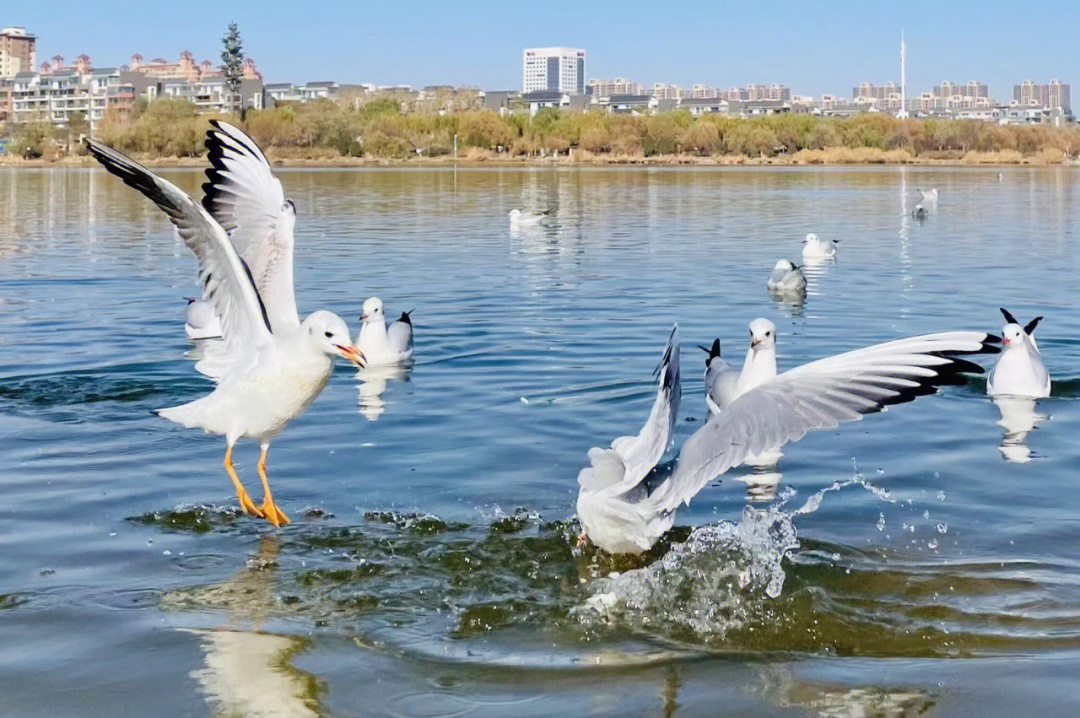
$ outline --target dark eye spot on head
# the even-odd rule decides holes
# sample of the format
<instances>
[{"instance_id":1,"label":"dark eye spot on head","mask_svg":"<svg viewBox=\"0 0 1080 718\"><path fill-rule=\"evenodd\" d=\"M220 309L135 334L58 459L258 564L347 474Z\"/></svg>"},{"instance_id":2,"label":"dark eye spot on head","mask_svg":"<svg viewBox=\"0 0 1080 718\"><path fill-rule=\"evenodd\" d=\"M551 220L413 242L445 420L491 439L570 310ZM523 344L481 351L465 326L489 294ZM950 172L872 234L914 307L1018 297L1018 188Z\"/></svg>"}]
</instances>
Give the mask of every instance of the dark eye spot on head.
<instances>
[{"instance_id":1,"label":"dark eye spot on head","mask_svg":"<svg viewBox=\"0 0 1080 718\"><path fill-rule=\"evenodd\" d=\"M767 331L765 335L768 337L769 336L771 336L771 331Z\"/></svg>"},{"instance_id":2,"label":"dark eye spot on head","mask_svg":"<svg viewBox=\"0 0 1080 718\"><path fill-rule=\"evenodd\" d=\"M331 331L327 331L326 330L325 335L328 338L332 338L333 336L333 332Z\"/></svg>"}]
</instances>

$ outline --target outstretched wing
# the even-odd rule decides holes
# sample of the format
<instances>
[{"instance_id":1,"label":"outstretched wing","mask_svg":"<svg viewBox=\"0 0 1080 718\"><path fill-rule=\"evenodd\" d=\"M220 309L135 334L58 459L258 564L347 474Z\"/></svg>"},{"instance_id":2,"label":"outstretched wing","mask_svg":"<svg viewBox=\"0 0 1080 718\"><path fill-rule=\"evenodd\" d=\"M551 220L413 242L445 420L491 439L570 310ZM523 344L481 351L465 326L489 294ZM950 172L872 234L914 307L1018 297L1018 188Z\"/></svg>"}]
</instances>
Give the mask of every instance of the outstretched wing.
<instances>
[{"instance_id":1,"label":"outstretched wing","mask_svg":"<svg viewBox=\"0 0 1080 718\"><path fill-rule=\"evenodd\" d=\"M295 208L291 201L286 200L281 183L275 175L265 155L254 141L237 128L219 120L210 120L212 127L207 133L207 145L211 167L206 170L208 180L203 186L204 191L203 206L226 231L236 249L250 267L257 288L265 303L271 326L276 331L299 326L293 281L293 267Z\"/></svg>"},{"instance_id":2,"label":"outstretched wing","mask_svg":"<svg viewBox=\"0 0 1080 718\"><path fill-rule=\"evenodd\" d=\"M656 465L670 446L681 394L679 345L676 325L672 330L660 364L657 369L658 381L657 395L647 421L637 436L620 437L613 442L610 449L593 448L589 453L591 464L579 473L579 484L588 491L604 490L610 496L620 495L636 487Z\"/></svg>"},{"instance_id":3,"label":"outstretched wing","mask_svg":"<svg viewBox=\"0 0 1080 718\"><path fill-rule=\"evenodd\" d=\"M270 323L251 274L221 226L187 194L171 183L155 175L126 156L88 137L86 144L90 153L109 171L150 199L167 214L183 241L194 253L197 259L203 299L209 302L221 321L223 340L229 356L235 359L252 355L259 349L272 341Z\"/></svg>"},{"instance_id":4,"label":"outstretched wing","mask_svg":"<svg viewBox=\"0 0 1080 718\"><path fill-rule=\"evenodd\" d=\"M650 498L658 511L674 511L681 503L687 503L710 481L751 456L802 438L809 430L834 427L843 421L856 420L887 405L908 402L919 396L934 393L938 386L963 383L961 372L981 373L983 368L956 355L996 352L996 338L982 332L961 331L920 336L881 344L816 361L785 372L737 398L722 413L715 415L683 445L671 477L657 488Z\"/></svg>"}]
</instances>

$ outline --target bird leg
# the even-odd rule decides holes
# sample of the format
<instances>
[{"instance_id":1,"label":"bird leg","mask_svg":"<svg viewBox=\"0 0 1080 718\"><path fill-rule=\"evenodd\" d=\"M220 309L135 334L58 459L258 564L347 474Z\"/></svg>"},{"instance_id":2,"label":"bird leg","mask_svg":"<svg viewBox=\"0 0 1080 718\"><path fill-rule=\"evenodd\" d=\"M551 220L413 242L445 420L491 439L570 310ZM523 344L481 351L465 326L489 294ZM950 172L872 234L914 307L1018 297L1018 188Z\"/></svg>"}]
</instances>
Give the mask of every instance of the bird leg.
<instances>
[{"instance_id":1,"label":"bird leg","mask_svg":"<svg viewBox=\"0 0 1080 718\"><path fill-rule=\"evenodd\" d=\"M579 534L577 538L576 547L578 549L582 549L586 546L587 540L587 535L583 528Z\"/></svg>"},{"instance_id":2,"label":"bird leg","mask_svg":"<svg viewBox=\"0 0 1080 718\"><path fill-rule=\"evenodd\" d=\"M244 488L235 472L231 456L232 455L233 445L228 445L224 460L224 466L232 481L236 490L241 509L245 512L259 518L263 518L264 514L254 503L249 495Z\"/></svg>"},{"instance_id":3,"label":"bird leg","mask_svg":"<svg viewBox=\"0 0 1080 718\"><path fill-rule=\"evenodd\" d=\"M261 509L265 518L277 527L282 525L292 523L289 519L273 500L266 472L266 458L268 451L268 445L263 445L258 465L258 469L264 490L264 500L261 506Z\"/></svg>"}]
</instances>

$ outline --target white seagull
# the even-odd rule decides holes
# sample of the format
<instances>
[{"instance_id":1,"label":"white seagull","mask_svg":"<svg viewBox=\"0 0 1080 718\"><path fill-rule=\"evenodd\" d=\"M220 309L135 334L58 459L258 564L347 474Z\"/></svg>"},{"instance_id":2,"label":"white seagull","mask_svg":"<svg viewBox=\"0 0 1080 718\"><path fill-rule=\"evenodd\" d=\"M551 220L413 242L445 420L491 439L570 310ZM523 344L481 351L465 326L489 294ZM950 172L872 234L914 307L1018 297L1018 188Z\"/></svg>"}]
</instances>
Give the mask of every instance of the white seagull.
<instances>
[{"instance_id":1,"label":"white seagull","mask_svg":"<svg viewBox=\"0 0 1080 718\"><path fill-rule=\"evenodd\" d=\"M1003 350L996 364L989 374L987 384L987 393L991 396L1005 396L1035 398L1049 397L1051 389L1051 379L1043 361L1033 333L1042 317L1037 317L1023 327L1005 308L1000 309L1006 320L1002 333Z\"/></svg>"},{"instance_id":2,"label":"white seagull","mask_svg":"<svg viewBox=\"0 0 1080 718\"><path fill-rule=\"evenodd\" d=\"M538 212L514 208L509 213L509 220L511 228L516 228L539 225L545 219L551 216L555 208L551 208Z\"/></svg>"},{"instance_id":3,"label":"white seagull","mask_svg":"<svg viewBox=\"0 0 1080 718\"><path fill-rule=\"evenodd\" d=\"M832 259L836 257L839 240L835 240L829 241L820 239L815 233L808 233L803 242L802 255L805 260L812 260Z\"/></svg>"},{"instance_id":4,"label":"white seagull","mask_svg":"<svg viewBox=\"0 0 1080 718\"><path fill-rule=\"evenodd\" d=\"M930 190L917 190L919 193L923 202L930 207L936 207L938 200L938 188L934 188Z\"/></svg>"},{"instance_id":5,"label":"white seagull","mask_svg":"<svg viewBox=\"0 0 1080 718\"><path fill-rule=\"evenodd\" d=\"M583 544L586 537L609 553L639 553L651 547L672 525L674 515L657 513L645 502L649 491L643 482L670 446L681 394L677 324L672 330L659 367L657 395L648 419L638 435L616 438L607 449L594 446L588 453L591 465L581 470L578 476L579 489L577 512L582 528L579 545Z\"/></svg>"},{"instance_id":6,"label":"white seagull","mask_svg":"<svg viewBox=\"0 0 1080 718\"><path fill-rule=\"evenodd\" d=\"M222 323L222 352L216 363L218 386L209 395L183 405L157 410L158 415L190 428L199 428L225 437L227 445L224 463L243 511L278 525L290 522L273 500L265 470L266 457L271 439L316 398L328 381L336 355L360 363L364 356L352 345L346 323L330 311L316 311L301 323L278 314L281 323L271 326L271 312L291 305L293 312L291 230L295 210L291 201L259 196L259 175L254 166L268 163L253 141L228 124L212 121L216 129L207 133L212 162L216 153L237 157L248 153L252 159L229 162L203 204L224 207L222 216L233 216L237 222L235 232L275 232L287 226L290 239L287 252L269 254L264 265L252 271L241 257L221 222L184 192L122 154L94 140L85 140L90 153L110 172L149 198L168 215L184 242L197 257L203 300L209 302ZM262 505L256 507L234 471L231 457L234 444L242 437L256 438L262 447L258 467L265 494ZM288 278L287 282L269 284L277 290L264 295L256 285L261 272L264 277ZM259 205L270 214L258 214Z\"/></svg>"},{"instance_id":7,"label":"white seagull","mask_svg":"<svg viewBox=\"0 0 1080 718\"><path fill-rule=\"evenodd\" d=\"M776 376L776 328L772 322L764 318L758 318L749 323L750 344L741 370L726 363L716 365L715 369L711 366L712 358L707 366L705 383L706 389L706 402L712 414L718 414L741 395ZM714 348L719 352L719 339L714 341Z\"/></svg>"},{"instance_id":8,"label":"white seagull","mask_svg":"<svg viewBox=\"0 0 1080 718\"><path fill-rule=\"evenodd\" d=\"M799 267L786 259L780 259L776 264L767 282L767 289L771 292L783 294L796 294L806 291L806 278Z\"/></svg>"},{"instance_id":9,"label":"white seagull","mask_svg":"<svg viewBox=\"0 0 1080 718\"><path fill-rule=\"evenodd\" d=\"M386 322L383 302L377 297L371 297L365 301L360 319L362 323L356 344L365 357L367 366L383 366L403 363L411 359L414 351L411 312L403 312L400 317L388 326Z\"/></svg>"},{"instance_id":10,"label":"white seagull","mask_svg":"<svg viewBox=\"0 0 1080 718\"><path fill-rule=\"evenodd\" d=\"M187 298L188 304L185 321L185 331L188 337L193 340L217 339L221 337L221 324L210 303L194 298Z\"/></svg>"},{"instance_id":11,"label":"white seagull","mask_svg":"<svg viewBox=\"0 0 1080 718\"><path fill-rule=\"evenodd\" d=\"M745 392L697 431L683 444L671 475L661 479L654 477L647 482L623 480L608 489L608 520L593 532L596 520L583 524L586 533L600 548L613 553L641 553L655 543L655 529L672 525L674 512L718 476L749 458L802 438L810 430L836 427L839 423L935 392L939 386L964 383L961 372L982 373L982 368L958 355L995 352L997 339L984 332L960 331L920 336L888 342L812 362L780 374ZM647 476L655 461L638 466L633 476ZM626 497L622 504L613 503L618 497Z\"/></svg>"}]
</instances>

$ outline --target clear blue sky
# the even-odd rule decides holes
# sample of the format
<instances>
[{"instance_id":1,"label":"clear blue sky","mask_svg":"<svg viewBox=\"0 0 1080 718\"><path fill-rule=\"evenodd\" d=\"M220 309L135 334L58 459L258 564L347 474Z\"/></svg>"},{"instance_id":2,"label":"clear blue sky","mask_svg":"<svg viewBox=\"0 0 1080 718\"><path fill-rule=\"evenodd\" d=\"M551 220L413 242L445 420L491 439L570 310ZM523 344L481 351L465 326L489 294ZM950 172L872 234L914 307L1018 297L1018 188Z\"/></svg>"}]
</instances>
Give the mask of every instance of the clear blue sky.
<instances>
[{"instance_id":1,"label":"clear blue sky","mask_svg":"<svg viewBox=\"0 0 1080 718\"><path fill-rule=\"evenodd\" d=\"M624 76L648 85L660 81L688 85L698 82L723 87L758 82L788 84L796 94L848 94L859 81L899 81L898 46L901 27L908 43L908 93L913 96L946 78L961 83L975 78L988 83L993 96L1007 100L1012 84L1026 78L1080 83L1080 2L917 2L898 0L882 10L872 2L606 2L549 0L531 3L499 2L359 2L355 0L172 1L136 0L6 0L0 4L0 25L23 25L39 37L38 61L58 53L70 59L85 51L98 67L127 63L131 54L174 59L184 48L217 64L221 37L229 20L239 22L246 52L256 60L267 81L334 80L348 82L475 85L485 89L520 89L522 47L560 45L586 48L588 78Z\"/></svg>"}]
</instances>

